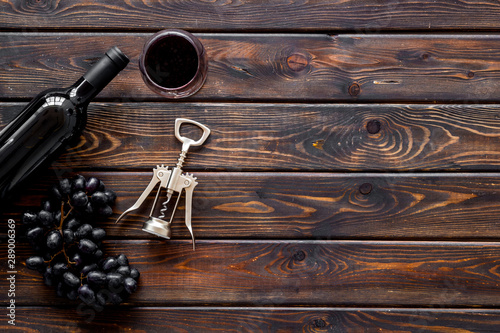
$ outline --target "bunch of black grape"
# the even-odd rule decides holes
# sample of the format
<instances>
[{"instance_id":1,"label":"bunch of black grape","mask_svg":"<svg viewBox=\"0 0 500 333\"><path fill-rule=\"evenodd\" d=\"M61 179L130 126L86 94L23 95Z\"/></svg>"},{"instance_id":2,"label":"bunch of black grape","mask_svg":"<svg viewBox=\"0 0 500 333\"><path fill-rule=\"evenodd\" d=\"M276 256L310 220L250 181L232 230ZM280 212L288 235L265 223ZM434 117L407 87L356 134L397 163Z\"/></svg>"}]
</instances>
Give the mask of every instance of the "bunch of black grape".
<instances>
[{"instance_id":1,"label":"bunch of black grape","mask_svg":"<svg viewBox=\"0 0 500 333\"><path fill-rule=\"evenodd\" d=\"M55 287L58 295L73 300L79 299L100 312L107 303L120 304L137 289L137 282L140 274L138 270L129 266L128 258L122 254L115 257L104 258L101 243L106 234L105 229L95 227L91 224L99 218L112 216L113 212L111 207L116 199L116 194L112 191L106 189L102 181L94 177L87 179L82 176L77 176L73 179L64 179L50 189L48 199L43 201L41 210L37 212L25 212L22 221L28 227L26 236L38 255L30 257L26 261L27 268L37 270L42 273L45 284Z\"/></svg>"}]
</instances>

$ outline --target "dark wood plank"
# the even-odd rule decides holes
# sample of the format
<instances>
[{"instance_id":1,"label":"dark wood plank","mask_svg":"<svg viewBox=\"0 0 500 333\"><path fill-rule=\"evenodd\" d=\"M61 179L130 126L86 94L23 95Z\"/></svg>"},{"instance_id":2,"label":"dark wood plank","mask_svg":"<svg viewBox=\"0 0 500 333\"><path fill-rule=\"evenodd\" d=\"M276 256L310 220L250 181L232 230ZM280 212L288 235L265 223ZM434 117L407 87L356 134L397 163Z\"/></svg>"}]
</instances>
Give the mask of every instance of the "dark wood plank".
<instances>
[{"instance_id":1,"label":"dark wood plank","mask_svg":"<svg viewBox=\"0 0 500 333\"><path fill-rule=\"evenodd\" d=\"M230 240L222 241L200 240L194 252L189 241L106 241L105 250L107 254L125 253L129 257L130 263L141 271L141 280L138 290L129 299L129 305L175 306L180 305L286 306L425 306L462 307L479 306L496 307L500 305L500 288L498 283L500 262L500 243L474 243L321 241L256 241ZM29 270L20 262L33 253L22 243L16 247L17 262L16 289L16 305L35 305L70 304L71 302L58 298L52 288L44 286L40 274ZM0 288L7 290L6 268L0 272ZM5 263L7 252L5 242L0 248L0 257ZM8 296L0 293L0 298L4 303Z\"/></svg>"},{"instance_id":2,"label":"dark wood plank","mask_svg":"<svg viewBox=\"0 0 500 333\"><path fill-rule=\"evenodd\" d=\"M46 29L90 29L159 30L168 27L173 27L203 31L223 30L244 31L280 30L285 31L308 31L313 30L326 31L347 29L365 32L376 32L382 30L412 29L425 30L443 29L498 30L497 18L500 12L499 3L493 0L483 1L475 0L464 2L445 0L409 2L395 2L368 0L329 1L325 0L303 1L271 1L255 0L234 2L220 1L151 1L135 0L126 2L102 0L89 3L81 0L68 2L47 2L37 1L21 2L10 0L1 3L0 28L9 29L15 28L32 30L41 28Z\"/></svg>"},{"instance_id":3,"label":"dark wood plank","mask_svg":"<svg viewBox=\"0 0 500 333\"><path fill-rule=\"evenodd\" d=\"M14 205L0 202L0 262L7 262L5 219L19 220L20 212L39 203L47 184L65 173L96 174L120 194L114 217L132 204L149 180L151 166L162 163L173 165L181 147L173 135L173 120L181 116L205 122L214 132L205 146L189 153L186 169L199 177L193 212L198 251L192 252L181 206L174 222L174 241L161 241L140 231L148 210L142 209L117 226L111 219L97 223L108 231L107 253L126 253L142 273L140 290L124 305L99 313L57 297L52 289L44 286L38 273L27 270L22 262L33 253L23 241L21 224L17 223L16 268L17 329L49 331L264 331L356 332L361 331L466 331L497 332L500 325L500 290L498 282L500 262L499 223L499 139L500 120L499 103L499 2L490 0L393 2L366 0L285 2L245 1L128 1L18 2L6 0L0 6L0 101L20 102L0 104L0 128L13 118L26 101L45 88L71 84L112 45L118 45L132 60L128 68L99 96L101 103L91 105L88 127L77 146L57 160ZM210 62L209 78L201 91L183 103L169 103L145 88L136 63L144 41L154 32L168 26L195 31L207 48ZM0 290L8 290L8 270L5 263L0 271ZM458 35L464 30L491 34ZM7 293L0 293L0 304L8 302ZM4 319L0 331L11 329Z\"/></svg>"},{"instance_id":4,"label":"dark wood plank","mask_svg":"<svg viewBox=\"0 0 500 333\"><path fill-rule=\"evenodd\" d=\"M461 239L494 240L500 238L500 176L496 174L338 174L325 173L306 175L302 173L195 173L200 184L196 187L193 202L193 227L197 239L407 239L452 240ZM147 220L156 192L152 193L141 209L131 213L118 224L113 223L119 215L134 204L151 179L152 172L133 173L125 172L85 172L85 176L96 175L118 194L114 217L95 222L106 230L109 237L132 238L151 238L149 234L142 231L142 224ZM20 224L22 211L39 209L48 188L59 180L53 176L36 182L24 191L17 204L3 208L4 219L12 218ZM190 239L189 233L184 225L185 203L182 198L172 225L173 239ZM0 231L6 233L6 223L0 225ZM69 178L73 174L63 174Z\"/></svg>"},{"instance_id":5,"label":"dark wood plank","mask_svg":"<svg viewBox=\"0 0 500 333\"><path fill-rule=\"evenodd\" d=\"M402 331L407 332L448 331L486 332L496 333L500 324L500 310L474 309L455 310L445 309L422 309L312 308L303 309L285 308L213 308L209 307L165 308L116 308L97 313L83 307L78 310L71 308L41 307L19 307L16 328L32 329L39 331L64 332L76 330L81 331L99 331L114 332L130 330L134 331L157 332L163 331L174 332L304 332L341 332ZM0 329L4 330L10 328L2 323Z\"/></svg>"},{"instance_id":6,"label":"dark wood plank","mask_svg":"<svg viewBox=\"0 0 500 333\"><path fill-rule=\"evenodd\" d=\"M303 34L291 35L269 34L199 34L200 39L206 47L209 60L208 78L203 88L190 100L315 101L378 101L419 102L428 101L499 102L498 81L500 77L498 69L498 55L500 51L500 37L496 35L342 35L335 36ZM30 98L45 88L71 84L97 60L110 46L117 45L131 58L131 64L98 96L102 98L141 101L147 99L164 100L149 90L141 80L137 60L144 43L151 34L104 34L0 33L0 98Z\"/></svg>"},{"instance_id":7,"label":"dark wood plank","mask_svg":"<svg viewBox=\"0 0 500 333\"><path fill-rule=\"evenodd\" d=\"M500 109L498 105L394 105L322 104L317 105L289 104L252 104L228 103L222 104L202 103L95 103L90 106L87 130L76 148L71 150L54 164L54 168L64 170L91 168L149 170L157 164L173 165L177 160L181 145L174 135L174 120L180 116L202 122L212 130L211 136L203 146L189 152L185 166L186 170L235 171L372 171L496 171L500 170ZM0 123L4 125L23 107L22 103L1 103L0 108Z\"/></svg>"}]
</instances>

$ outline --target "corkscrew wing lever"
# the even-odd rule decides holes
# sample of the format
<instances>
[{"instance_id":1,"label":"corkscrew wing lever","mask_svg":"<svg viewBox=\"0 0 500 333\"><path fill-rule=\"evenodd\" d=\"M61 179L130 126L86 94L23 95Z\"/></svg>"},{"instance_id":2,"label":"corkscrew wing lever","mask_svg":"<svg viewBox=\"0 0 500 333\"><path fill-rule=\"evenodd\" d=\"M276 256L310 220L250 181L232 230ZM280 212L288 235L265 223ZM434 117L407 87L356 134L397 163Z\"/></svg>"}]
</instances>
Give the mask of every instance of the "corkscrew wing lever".
<instances>
[{"instance_id":1,"label":"corkscrew wing lever","mask_svg":"<svg viewBox=\"0 0 500 333\"><path fill-rule=\"evenodd\" d=\"M185 215L185 224L189 231L192 237L193 249L194 251L195 249L195 240L194 236L191 222L192 214L192 200L194 188L198 183L194 182L192 185L185 189L186 194L185 197L186 204Z\"/></svg>"},{"instance_id":2,"label":"corkscrew wing lever","mask_svg":"<svg viewBox=\"0 0 500 333\"><path fill-rule=\"evenodd\" d=\"M159 187L155 201L156 202L159 193L161 188L165 188L168 181L170 177L171 172L172 171L162 165L153 169L153 176L150 182L144 191L138 199L132 206L122 213L119 217L115 222L115 224L119 222L122 218L130 212L137 209L142 205L149 195L154 189L159 182L161 187Z\"/></svg>"}]
</instances>

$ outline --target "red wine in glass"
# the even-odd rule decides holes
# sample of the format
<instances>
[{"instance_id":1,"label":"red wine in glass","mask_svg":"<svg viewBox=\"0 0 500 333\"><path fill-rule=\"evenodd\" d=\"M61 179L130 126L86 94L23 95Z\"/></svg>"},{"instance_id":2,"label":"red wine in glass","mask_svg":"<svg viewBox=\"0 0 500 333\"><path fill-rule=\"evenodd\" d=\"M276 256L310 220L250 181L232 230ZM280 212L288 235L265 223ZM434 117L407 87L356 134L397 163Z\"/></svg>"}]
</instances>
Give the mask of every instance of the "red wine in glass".
<instances>
[{"instance_id":1,"label":"red wine in glass","mask_svg":"<svg viewBox=\"0 0 500 333\"><path fill-rule=\"evenodd\" d=\"M192 95L200 89L206 79L207 67L207 62L205 49L199 40L191 34L185 31L177 29L171 29L158 32L154 35L146 42L139 60L139 65L143 80L150 89L162 96L169 98L180 98Z\"/></svg>"}]
</instances>

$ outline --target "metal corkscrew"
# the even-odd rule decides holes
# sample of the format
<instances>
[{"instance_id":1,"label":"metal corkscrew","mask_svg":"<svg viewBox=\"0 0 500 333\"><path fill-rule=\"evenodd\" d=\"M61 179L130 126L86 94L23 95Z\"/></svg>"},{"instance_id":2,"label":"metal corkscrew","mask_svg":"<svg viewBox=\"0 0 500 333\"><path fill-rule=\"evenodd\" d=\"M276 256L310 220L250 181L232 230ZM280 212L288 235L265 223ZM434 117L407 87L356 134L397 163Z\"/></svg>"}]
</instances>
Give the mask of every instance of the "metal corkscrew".
<instances>
[{"instance_id":1,"label":"metal corkscrew","mask_svg":"<svg viewBox=\"0 0 500 333\"><path fill-rule=\"evenodd\" d=\"M153 176L149 184L135 203L135 204L122 213L115 223L117 223L128 213L139 208L154 189L158 183L160 184L157 191L150 214L149 218L143 225L143 230L145 231L167 239L171 239L171 224L183 190L185 191L185 223L191 235L193 244L193 250L195 250L195 240L191 223L192 211L192 200L194 188L198 183L193 175L186 173L184 174L182 168L188 151L191 146L199 146L203 144L210 134L210 129L204 125L192 120L181 118L175 120L175 135L178 140L182 142L182 149L177 163L175 167L171 169L163 165L153 168ZM201 138L197 141L180 135L180 129L183 124L191 124L200 128L203 132ZM164 220L168 210L167 206L171 199L174 193L179 193L169 221ZM153 216L162 189L166 189L166 200L161 203L160 215L156 217Z\"/></svg>"}]
</instances>

